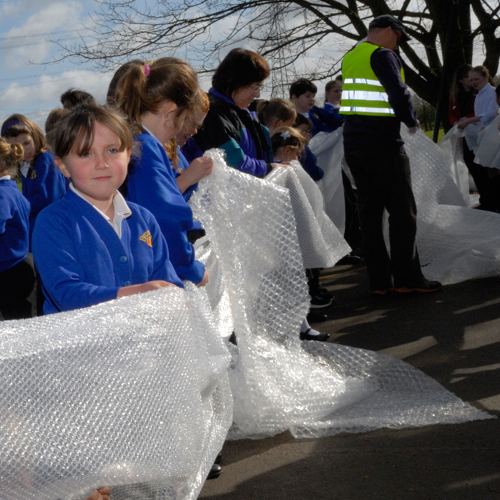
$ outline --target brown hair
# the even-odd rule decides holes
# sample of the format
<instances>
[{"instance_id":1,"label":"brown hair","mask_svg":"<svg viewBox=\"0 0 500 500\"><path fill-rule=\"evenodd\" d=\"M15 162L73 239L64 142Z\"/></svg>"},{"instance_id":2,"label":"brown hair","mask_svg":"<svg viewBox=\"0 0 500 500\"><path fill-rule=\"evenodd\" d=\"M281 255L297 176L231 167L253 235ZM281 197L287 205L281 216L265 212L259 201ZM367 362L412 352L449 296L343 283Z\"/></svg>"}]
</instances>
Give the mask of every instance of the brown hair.
<instances>
[{"instance_id":1,"label":"brown hair","mask_svg":"<svg viewBox=\"0 0 500 500\"><path fill-rule=\"evenodd\" d=\"M0 138L0 176L9 175L13 178L17 177L19 169L19 165L24 156L24 151L22 145L18 143L10 144L3 138Z\"/></svg>"},{"instance_id":2,"label":"brown hair","mask_svg":"<svg viewBox=\"0 0 500 500\"><path fill-rule=\"evenodd\" d=\"M450 96L452 101L456 102L460 94L465 92L466 90L460 80L468 76L469 72L474 68L469 64L464 64L459 66L455 72L453 79L453 83L451 92Z\"/></svg>"},{"instance_id":3,"label":"brown hair","mask_svg":"<svg viewBox=\"0 0 500 500\"><path fill-rule=\"evenodd\" d=\"M288 100L280 98L275 98L268 100L263 100L258 103L257 110L257 115L261 123L266 126L274 124L277 120L286 121L296 119L297 113L294 104Z\"/></svg>"},{"instance_id":4,"label":"brown hair","mask_svg":"<svg viewBox=\"0 0 500 500\"><path fill-rule=\"evenodd\" d=\"M214 74L212 80L212 85L215 90L232 100L232 94L240 88L264 81L269 76L270 72L268 64L262 56L249 50L241 48L236 48L231 50L219 65Z\"/></svg>"},{"instance_id":5,"label":"brown hair","mask_svg":"<svg viewBox=\"0 0 500 500\"><path fill-rule=\"evenodd\" d=\"M38 155L47 150L47 144L46 139L42 130L37 124L25 116L20 114L13 114L6 119L2 125L1 132L1 136L5 138L15 138L23 134L27 134L31 136L34 142L35 149L35 153L31 162L33 166L38 156Z\"/></svg>"},{"instance_id":6,"label":"brown hair","mask_svg":"<svg viewBox=\"0 0 500 500\"><path fill-rule=\"evenodd\" d=\"M170 101L176 104L178 108L177 116L181 115L184 110L192 108L199 88L196 74L189 64L179 58L166 57L142 65L138 63L129 64L116 84L115 99L116 105L126 116L130 124L134 126L134 132L142 132L141 116L147 112L156 113L165 101Z\"/></svg>"},{"instance_id":7,"label":"brown hair","mask_svg":"<svg viewBox=\"0 0 500 500\"><path fill-rule=\"evenodd\" d=\"M306 144L305 139L299 131L292 127L285 127L279 127L274 130L272 135L271 140L273 155L281 148L288 146L294 149L298 150L299 155L302 152Z\"/></svg>"},{"instance_id":8,"label":"brown hair","mask_svg":"<svg viewBox=\"0 0 500 500\"><path fill-rule=\"evenodd\" d=\"M131 150L133 145L133 138L128 124L124 117L117 111L112 108L103 106L87 104L75 107L60 120L57 122L56 126L51 135L51 149L56 156L63 158L72 152L80 155L90 150L94 140L94 124L97 122L113 131L119 138L121 142L121 151L126 149Z\"/></svg>"},{"instance_id":9,"label":"brown hair","mask_svg":"<svg viewBox=\"0 0 500 500\"><path fill-rule=\"evenodd\" d=\"M66 108L56 108L51 111L47 117L45 124L45 133L48 134L54 129L57 122L70 111Z\"/></svg>"},{"instance_id":10,"label":"brown hair","mask_svg":"<svg viewBox=\"0 0 500 500\"><path fill-rule=\"evenodd\" d=\"M190 115L186 119L185 123L189 124L192 119L194 114L201 113L207 114L210 106L210 102L207 94L199 88L196 96L193 102L193 108L189 109ZM173 168L182 173L182 170L179 166L179 159L177 151L178 144L175 135L164 145L165 150Z\"/></svg>"},{"instance_id":11,"label":"brown hair","mask_svg":"<svg viewBox=\"0 0 500 500\"><path fill-rule=\"evenodd\" d=\"M119 67L114 74L111 80L108 88L106 101L109 106L116 106L116 88L119 81L127 72L131 67L135 65L141 66L145 65L143 60L136 59L128 62Z\"/></svg>"}]
</instances>

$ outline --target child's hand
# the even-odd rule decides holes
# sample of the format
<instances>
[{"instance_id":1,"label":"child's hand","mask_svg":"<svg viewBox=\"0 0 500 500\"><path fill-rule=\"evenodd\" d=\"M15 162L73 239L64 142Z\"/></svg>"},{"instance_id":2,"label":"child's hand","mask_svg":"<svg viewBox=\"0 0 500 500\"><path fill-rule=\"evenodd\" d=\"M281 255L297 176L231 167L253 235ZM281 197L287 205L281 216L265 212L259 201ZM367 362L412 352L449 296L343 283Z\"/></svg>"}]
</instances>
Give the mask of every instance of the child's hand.
<instances>
[{"instance_id":1,"label":"child's hand","mask_svg":"<svg viewBox=\"0 0 500 500\"><path fill-rule=\"evenodd\" d=\"M87 500L110 500L110 488L108 487L102 487L104 488L100 488L93 492L91 496L86 499Z\"/></svg>"},{"instance_id":2,"label":"child's hand","mask_svg":"<svg viewBox=\"0 0 500 500\"><path fill-rule=\"evenodd\" d=\"M197 287L201 287L206 285L208 281L209 277L209 273L208 273L207 269L205 269L205 273L203 279L197 285Z\"/></svg>"},{"instance_id":3,"label":"child's hand","mask_svg":"<svg viewBox=\"0 0 500 500\"><path fill-rule=\"evenodd\" d=\"M155 290L169 286L177 286L174 284L161 280L155 280L142 284L136 285L132 285L120 288L118 291L117 298L128 296L149 291Z\"/></svg>"},{"instance_id":4,"label":"child's hand","mask_svg":"<svg viewBox=\"0 0 500 500\"><path fill-rule=\"evenodd\" d=\"M192 161L186 169L177 179L177 183L179 188L182 193L190 186L200 181L203 177L207 176L212 172L213 166L213 159L206 157L199 157Z\"/></svg>"},{"instance_id":5,"label":"child's hand","mask_svg":"<svg viewBox=\"0 0 500 500\"><path fill-rule=\"evenodd\" d=\"M291 162L281 162L279 163L271 163L271 166L273 169L279 167L285 167L291 164L289 163Z\"/></svg>"}]
</instances>

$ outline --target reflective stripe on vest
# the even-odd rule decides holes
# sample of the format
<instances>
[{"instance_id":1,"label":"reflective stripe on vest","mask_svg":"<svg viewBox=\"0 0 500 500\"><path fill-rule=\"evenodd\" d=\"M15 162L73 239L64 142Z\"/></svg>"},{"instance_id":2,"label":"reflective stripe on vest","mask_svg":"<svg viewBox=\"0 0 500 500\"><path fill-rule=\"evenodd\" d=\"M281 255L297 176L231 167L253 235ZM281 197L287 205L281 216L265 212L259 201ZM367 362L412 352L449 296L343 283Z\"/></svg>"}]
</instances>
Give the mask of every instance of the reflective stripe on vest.
<instances>
[{"instance_id":1,"label":"reflective stripe on vest","mask_svg":"<svg viewBox=\"0 0 500 500\"><path fill-rule=\"evenodd\" d=\"M341 106L339 112L342 114L352 114L374 116L395 116L395 112L390 104L388 95L371 67L370 59L374 51L381 47L367 42L363 42L345 56L342 63L342 73L344 77L342 93ZM402 68L401 73L404 82L404 76Z\"/></svg>"}]
</instances>

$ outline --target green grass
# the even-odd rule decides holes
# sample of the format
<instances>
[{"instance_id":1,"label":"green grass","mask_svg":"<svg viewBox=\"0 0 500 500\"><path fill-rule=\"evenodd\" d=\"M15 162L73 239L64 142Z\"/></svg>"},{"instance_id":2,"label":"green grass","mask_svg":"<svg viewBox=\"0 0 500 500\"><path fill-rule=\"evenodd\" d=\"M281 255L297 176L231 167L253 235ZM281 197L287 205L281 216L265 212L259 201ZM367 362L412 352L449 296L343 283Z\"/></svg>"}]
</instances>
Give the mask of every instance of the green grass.
<instances>
[{"instance_id":1,"label":"green grass","mask_svg":"<svg viewBox=\"0 0 500 500\"><path fill-rule=\"evenodd\" d=\"M445 134L444 131L444 129L440 128L438 134L438 143L439 143ZM424 132L428 138L429 137L432 141L433 135L433 130L429 130L431 131L424 131Z\"/></svg>"}]
</instances>

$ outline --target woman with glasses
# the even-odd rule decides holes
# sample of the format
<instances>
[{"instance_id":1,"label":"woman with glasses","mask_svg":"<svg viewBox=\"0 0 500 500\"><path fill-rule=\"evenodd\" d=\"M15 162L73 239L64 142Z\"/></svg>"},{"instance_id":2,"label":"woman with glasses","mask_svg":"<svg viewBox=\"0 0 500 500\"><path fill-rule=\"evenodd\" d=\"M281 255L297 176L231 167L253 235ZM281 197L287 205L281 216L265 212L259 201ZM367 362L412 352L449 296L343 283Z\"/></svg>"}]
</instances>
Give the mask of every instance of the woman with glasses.
<instances>
[{"instance_id":1,"label":"woman with glasses","mask_svg":"<svg viewBox=\"0 0 500 500\"><path fill-rule=\"evenodd\" d=\"M269 66L263 57L256 53L242 48L235 48L225 57L216 70L212 79L212 87L209 91L210 109L203 125L182 151L190 161L210 148L222 148L226 153L226 162L232 167L259 177L264 177L275 165L272 160L269 132L259 124L255 114L248 109L255 98L259 98L265 79L270 75Z\"/></svg>"}]
</instances>

